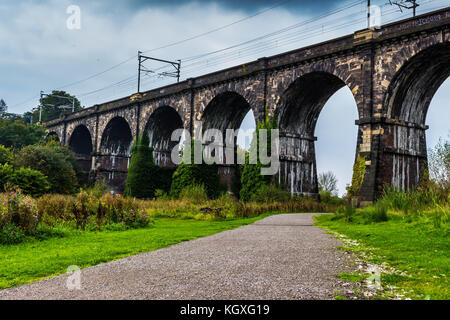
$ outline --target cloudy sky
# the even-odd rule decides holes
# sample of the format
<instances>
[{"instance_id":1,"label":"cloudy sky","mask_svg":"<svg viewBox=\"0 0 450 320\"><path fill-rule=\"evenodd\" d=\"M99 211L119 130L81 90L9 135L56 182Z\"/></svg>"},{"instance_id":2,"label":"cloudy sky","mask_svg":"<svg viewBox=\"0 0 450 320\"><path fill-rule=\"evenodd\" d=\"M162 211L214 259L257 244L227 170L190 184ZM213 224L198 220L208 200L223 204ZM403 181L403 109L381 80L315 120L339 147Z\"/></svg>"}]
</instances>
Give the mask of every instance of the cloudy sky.
<instances>
[{"instance_id":1,"label":"cloudy sky","mask_svg":"<svg viewBox=\"0 0 450 320\"><path fill-rule=\"evenodd\" d=\"M218 1L192 0L116 0L112 1L78 0L2 0L0 4L0 95L8 104L10 113L23 113L38 105L39 92L61 89L77 96L85 107L132 94L137 91L137 50L144 51L147 55L168 60L182 59L182 80L224 68L351 33L366 26L366 14L365 1L307 0L224 0ZM350 180L356 140L356 106L349 90L344 88L333 96L327 104L319 119L316 135L319 139L317 147L319 171L334 171L338 177L341 192ZM432 128L429 133L429 145L434 145L439 136L446 136L448 128L448 102L450 98L450 85L448 80L441 88L433 101L428 120ZM382 22L386 23L410 16L408 12L400 13L397 9L385 4L387 0L371 0L382 8ZM142 90L154 88L173 82L172 78L162 78L156 74L144 76ZM419 14L447 6L449 0L422 0ZM67 23L73 13L67 10L73 5L80 7L80 29L68 28ZM147 68L163 71L171 71L166 66L156 63L148 63ZM253 126L250 115L244 122L243 127ZM343 129L338 132L329 130L338 125Z\"/></svg>"}]
</instances>

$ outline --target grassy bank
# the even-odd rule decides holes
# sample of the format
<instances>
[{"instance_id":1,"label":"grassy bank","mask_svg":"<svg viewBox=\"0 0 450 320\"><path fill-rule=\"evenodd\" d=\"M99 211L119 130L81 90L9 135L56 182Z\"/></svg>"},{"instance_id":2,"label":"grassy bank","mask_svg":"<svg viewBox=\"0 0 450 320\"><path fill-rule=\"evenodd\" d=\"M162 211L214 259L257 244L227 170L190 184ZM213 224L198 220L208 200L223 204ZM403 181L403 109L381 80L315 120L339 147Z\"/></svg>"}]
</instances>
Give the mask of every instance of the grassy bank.
<instances>
[{"instance_id":1,"label":"grassy bank","mask_svg":"<svg viewBox=\"0 0 450 320\"><path fill-rule=\"evenodd\" d=\"M404 298L421 299L450 299L450 287L449 283L450 271L450 243L448 221L448 208L438 213L435 209L406 215L400 211L389 209L385 221L376 222L367 218L370 212L374 213L378 210L372 208L359 210L347 215L343 214L315 217L317 225L338 233L358 242L347 245L345 249L349 249L360 255L364 254L364 261L382 266L388 265L398 272L391 272L387 271L381 273L381 286L385 289L379 292L378 298L393 298L401 294ZM356 280L363 278L355 275ZM397 288L391 291L389 287Z\"/></svg>"},{"instance_id":2,"label":"grassy bank","mask_svg":"<svg viewBox=\"0 0 450 320\"><path fill-rule=\"evenodd\" d=\"M265 214L258 217L225 221L202 221L175 219L157 218L151 226L145 228L120 231L107 231L97 232L81 231L70 229L59 229L59 236L40 241L34 238L29 238L23 243L16 245L0 245L0 289L16 286L52 276L65 273L69 266L76 265L83 268L144 252L155 250L181 242L206 236L252 223L270 214Z\"/></svg>"}]
</instances>

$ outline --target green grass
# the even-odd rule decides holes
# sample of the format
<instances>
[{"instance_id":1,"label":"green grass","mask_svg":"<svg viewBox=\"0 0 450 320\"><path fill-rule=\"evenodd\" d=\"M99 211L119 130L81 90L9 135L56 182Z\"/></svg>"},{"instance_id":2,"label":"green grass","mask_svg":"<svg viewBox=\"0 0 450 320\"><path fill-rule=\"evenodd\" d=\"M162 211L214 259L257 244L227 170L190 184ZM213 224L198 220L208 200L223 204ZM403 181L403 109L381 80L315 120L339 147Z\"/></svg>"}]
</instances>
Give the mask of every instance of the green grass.
<instances>
[{"instance_id":1,"label":"green grass","mask_svg":"<svg viewBox=\"0 0 450 320\"><path fill-rule=\"evenodd\" d=\"M0 289L21 285L44 278L65 273L69 266L74 265L84 268L124 257L158 249L182 242L206 236L252 223L270 215L266 214L258 217L225 221L203 221L172 219L156 219L154 225L146 228L122 231L85 232L77 231L67 231L63 238L52 238L41 241L31 239L25 243L9 246L0 245Z\"/></svg>"},{"instance_id":2,"label":"green grass","mask_svg":"<svg viewBox=\"0 0 450 320\"><path fill-rule=\"evenodd\" d=\"M319 216L315 218L318 225L337 232L357 241L363 246L352 250L365 252L369 251L373 254L369 262L380 264L386 262L397 270L406 272L408 276L393 274L381 274L381 286L394 286L406 293L406 296L415 299L450 299L450 288L449 284L450 270L450 239L446 228L434 228L431 220L422 219L417 221L407 222L403 218L393 217L387 222L364 224L350 223L339 220L333 220L333 215ZM341 275L350 280L358 280L355 275ZM387 292L385 298L390 296Z\"/></svg>"}]
</instances>

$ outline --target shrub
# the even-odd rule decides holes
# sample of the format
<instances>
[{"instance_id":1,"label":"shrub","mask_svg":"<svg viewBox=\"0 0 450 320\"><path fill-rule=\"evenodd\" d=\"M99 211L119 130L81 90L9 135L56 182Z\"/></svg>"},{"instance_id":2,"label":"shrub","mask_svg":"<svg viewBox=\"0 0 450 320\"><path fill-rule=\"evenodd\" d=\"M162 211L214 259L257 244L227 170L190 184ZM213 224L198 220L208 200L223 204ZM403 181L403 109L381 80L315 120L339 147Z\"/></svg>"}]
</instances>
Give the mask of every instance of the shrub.
<instances>
[{"instance_id":1,"label":"shrub","mask_svg":"<svg viewBox=\"0 0 450 320\"><path fill-rule=\"evenodd\" d=\"M263 166L260 161L259 156L259 149L263 148L267 149L267 155L269 155L271 151L271 130L277 128L277 124L276 116L271 122L267 114L267 109L264 121L258 123L250 147L250 155L256 155L256 164L250 164L250 156L246 155L246 162L241 174L241 182L240 199L243 201L249 201L253 196L262 186L270 184L271 180L271 176L265 176L261 175L261 170ZM268 137L267 146L259 146L259 138L260 130L264 130L268 130L267 139Z\"/></svg>"},{"instance_id":2,"label":"shrub","mask_svg":"<svg viewBox=\"0 0 450 320\"><path fill-rule=\"evenodd\" d=\"M93 195L97 198L100 198L105 194L110 192L110 189L108 185L104 180L99 180L101 181L96 181L94 185L88 188L85 188L85 191Z\"/></svg>"},{"instance_id":3,"label":"shrub","mask_svg":"<svg viewBox=\"0 0 450 320\"><path fill-rule=\"evenodd\" d=\"M46 135L46 131L43 126L37 125L31 125L25 124L20 121L13 121L0 118L0 140L2 144L9 148L21 148L25 146L37 143L43 139Z\"/></svg>"},{"instance_id":4,"label":"shrub","mask_svg":"<svg viewBox=\"0 0 450 320\"><path fill-rule=\"evenodd\" d=\"M11 223L7 223L4 227L0 229L0 244L7 245L11 245L20 243L24 241L25 237L23 230Z\"/></svg>"},{"instance_id":5,"label":"shrub","mask_svg":"<svg viewBox=\"0 0 450 320\"><path fill-rule=\"evenodd\" d=\"M50 187L49 191L52 193L69 194L75 192L78 183L74 169L75 159L74 155L67 147L63 147L56 143L49 143L46 145L35 145L24 147L17 155L15 165L17 167L29 168L40 171L47 177Z\"/></svg>"},{"instance_id":6,"label":"shrub","mask_svg":"<svg viewBox=\"0 0 450 320\"><path fill-rule=\"evenodd\" d=\"M21 191L17 190L6 195L3 195L1 201L2 201L0 209L0 230L3 234L3 240L7 243L14 241L10 239L21 239L20 234L29 235L33 235L38 224L39 215L35 201L31 198L23 195Z\"/></svg>"},{"instance_id":7,"label":"shrub","mask_svg":"<svg viewBox=\"0 0 450 320\"><path fill-rule=\"evenodd\" d=\"M21 169L14 171L8 179L10 183L21 188L25 194L27 194L36 197L40 196L47 192L50 188L50 185L48 181L46 176L39 171L28 168L21 168Z\"/></svg>"},{"instance_id":8,"label":"shrub","mask_svg":"<svg viewBox=\"0 0 450 320\"><path fill-rule=\"evenodd\" d=\"M334 215L333 220L342 220L346 222L352 222L356 213L356 210L352 205L348 204L347 205L339 207L336 212L335 217Z\"/></svg>"},{"instance_id":9,"label":"shrub","mask_svg":"<svg viewBox=\"0 0 450 320\"><path fill-rule=\"evenodd\" d=\"M0 190L1 192L3 189L5 184L7 183L9 179L13 172L13 167L10 165L6 163L4 164L0 164L0 187L2 190Z\"/></svg>"},{"instance_id":10,"label":"shrub","mask_svg":"<svg viewBox=\"0 0 450 320\"><path fill-rule=\"evenodd\" d=\"M204 185L190 185L183 189L180 193L180 199L182 199L193 202L194 203L200 203L205 202L208 200L208 196L205 189Z\"/></svg>"},{"instance_id":11,"label":"shrub","mask_svg":"<svg viewBox=\"0 0 450 320\"><path fill-rule=\"evenodd\" d=\"M170 167L157 167L157 174L156 178L157 184L156 184L158 189L162 190L166 193L170 193L171 186L172 182L172 178L174 173L176 170L176 168Z\"/></svg>"},{"instance_id":12,"label":"shrub","mask_svg":"<svg viewBox=\"0 0 450 320\"><path fill-rule=\"evenodd\" d=\"M187 187L195 185L203 185L209 198L216 198L227 189L221 184L217 165L199 164L194 164L194 150L195 142L191 141L191 148L192 152L191 157L191 165L183 162L177 168L173 175L170 193L172 197L179 197L181 191ZM184 159L190 155L183 155Z\"/></svg>"},{"instance_id":13,"label":"shrub","mask_svg":"<svg viewBox=\"0 0 450 320\"><path fill-rule=\"evenodd\" d=\"M251 198L251 201L262 203L285 202L287 202L291 200L291 194L283 190L278 187L267 185L262 185L259 189L255 191Z\"/></svg>"},{"instance_id":14,"label":"shrub","mask_svg":"<svg viewBox=\"0 0 450 320\"><path fill-rule=\"evenodd\" d=\"M71 203L73 202L73 198L71 196L47 194L38 199L37 202L38 211L40 212L40 221L50 226L54 226L57 222L66 221L71 221L75 219L70 210Z\"/></svg>"},{"instance_id":15,"label":"shrub","mask_svg":"<svg viewBox=\"0 0 450 320\"><path fill-rule=\"evenodd\" d=\"M143 136L135 141L132 147L132 154L126 182L124 195L142 199L149 198L153 198L156 188L158 187L157 182L157 167L154 162L153 155L153 149L148 145L150 144L148 135L144 134Z\"/></svg>"},{"instance_id":16,"label":"shrub","mask_svg":"<svg viewBox=\"0 0 450 320\"><path fill-rule=\"evenodd\" d=\"M371 221L374 222L383 222L388 221L387 211L388 211L387 207L384 203L380 202L375 205L373 213L371 217Z\"/></svg>"},{"instance_id":17,"label":"shrub","mask_svg":"<svg viewBox=\"0 0 450 320\"><path fill-rule=\"evenodd\" d=\"M13 161L13 154L10 150L10 149L2 145L0 145L0 165L2 165L8 163L12 163Z\"/></svg>"}]
</instances>

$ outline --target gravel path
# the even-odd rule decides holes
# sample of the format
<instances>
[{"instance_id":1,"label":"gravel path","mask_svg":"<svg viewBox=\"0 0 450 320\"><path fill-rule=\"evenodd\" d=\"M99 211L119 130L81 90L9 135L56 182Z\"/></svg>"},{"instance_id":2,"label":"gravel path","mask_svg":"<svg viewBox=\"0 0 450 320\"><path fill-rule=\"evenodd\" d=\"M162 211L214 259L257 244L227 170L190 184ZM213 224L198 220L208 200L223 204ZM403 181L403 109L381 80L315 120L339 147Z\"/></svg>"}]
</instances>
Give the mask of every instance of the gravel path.
<instances>
[{"instance_id":1,"label":"gravel path","mask_svg":"<svg viewBox=\"0 0 450 320\"><path fill-rule=\"evenodd\" d=\"M313 226L312 214L291 214L272 216L250 225L204 238L182 243L166 248L83 269L81 273L81 290L68 290L66 284L68 275L63 275L15 288L0 291L0 299L191 299L195 300L202 299L334 299L335 291L348 292L353 286L336 277L338 273L354 271L355 267L348 256L335 247L343 244L322 229Z\"/></svg>"}]
</instances>

